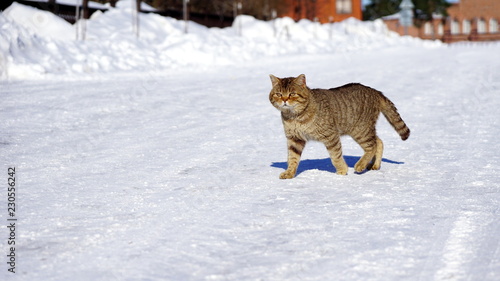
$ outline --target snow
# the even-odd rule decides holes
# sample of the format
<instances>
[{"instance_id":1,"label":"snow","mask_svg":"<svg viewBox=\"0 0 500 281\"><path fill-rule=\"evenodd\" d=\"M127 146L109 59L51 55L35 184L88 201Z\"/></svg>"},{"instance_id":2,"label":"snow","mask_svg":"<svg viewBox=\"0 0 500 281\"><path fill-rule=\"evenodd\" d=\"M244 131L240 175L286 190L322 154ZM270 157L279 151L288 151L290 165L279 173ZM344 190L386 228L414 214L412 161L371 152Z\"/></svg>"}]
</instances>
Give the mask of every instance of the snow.
<instances>
[{"instance_id":1,"label":"snow","mask_svg":"<svg viewBox=\"0 0 500 281\"><path fill-rule=\"evenodd\" d=\"M76 41L76 28L49 13L15 3L0 15L0 23L2 27L0 49L1 65L0 79L21 80L60 74L78 76L99 73L113 73L134 70L144 71L151 70L178 69L188 66L210 68L214 66L232 65L255 60L260 58L301 54L334 53L348 52L360 49L375 49L398 45L410 45L436 47L442 45L437 42L427 42L408 37L401 37L389 31L382 21L362 22L352 19L332 25L326 24L322 25L304 20L297 23L288 18L277 19L271 22L262 22L248 16L239 16L233 27L222 29L205 27L189 21L189 34L184 34L185 22L152 14L141 14L139 22L139 40L134 31L131 5L119 1L116 8L103 13L94 13L91 19L85 22L86 32L85 41L80 40Z\"/></svg>"},{"instance_id":2,"label":"snow","mask_svg":"<svg viewBox=\"0 0 500 281\"><path fill-rule=\"evenodd\" d=\"M77 5L82 6L83 0L56 0L56 3L62 5L75 6ZM98 9L108 9L108 4L105 5L97 2L92 1L88 1L88 6L89 8ZM45 0L26 0L24 1L35 2L41 2L45 4L48 2ZM131 1L122 0L119 2L129 2ZM151 7L149 5L145 4L149 7Z\"/></svg>"},{"instance_id":3,"label":"snow","mask_svg":"<svg viewBox=\"0 0 500 281\"><path fill-rule=\"evenodd\" d=\"M382 17L383 20L399 20L400 18L400 14L399 12L394 14ZM433 13L432 18L435 20L439 19L443 19L443 15L438 13Z\"/></svg>"},{"instance_id":4,"label":"snow","mask_svg":"<svg viewBox=\"0 0 500 281\"><path fill-rule=\"evenodd\" d=\"M152 15L141 15L141 38L136 39L125 22L131 18L126 8L113 9L88 21L88 41L55 39L23 26L7 11L0 15L2 81L0 85L0 149L5 181L7 168L16 166L18 219L16 279L21 280L498 280L500 275L500 181L499 106L500 76L499 43L448 45L389 34L381 23L350 20L330 26L281 19L268 23L241 16L242 36L234 28L210 29L190 23L190 34L183 34L183 22ZM277 179L286 166L286 144L278 111L269 104L270 73L279 77L306 74L309 87L333 87L356 81L380 90L394 102L413 133L405 143L382 117L377 132L386 145L381 170L356 175L352 167L363 151L349 138L343 139L344 154L350 167L347 177L336 175L323 145L311 142L305 149L297 177L291 180ZM288 25L290 39L284 33L277 39L272 26ZM0 279L12 277L3 258ZM1 250L6 256L8 232L4 227ZM13 9L27 14L34 12L17 4ZM7 207L0 211L1 222L7 223ZM0 204L7 206L6 191ZM49 30L63 25L50 23Z\"/></svg>"},{"instance_id":5,"label":"snow","mask_svg":"<svg viewBox=\"0 0 500 281\"><path fill-rule=\"evenodd\" d=\"M136 5L136 1L132 0L118 0L120 1L116 2L116 6L117 8L126 9L130 8L135 9ZM147 4L148 3L141 2L140 5L142 11L152 12L157 11L157 9ZM110 8L109 4L107 4L108 6L108 8Z\"/></svg>"},{"instance_id":6,"label":"snow","mask_svg":"<svg viewBox=\"0 0 500 281\"><path fill-rule=\"evenodd\" d=\"M74 29L71 24L70 24L63 19L52 14L32 7L22 5L15 2L1 14L4 16L15 21L15 23L19 25L19 28L11 27L11 23L6 22L4 18L2 18L2 34L9 36L9 33L25 32L28 30L32 32L31 36L34 37L37 35L41 37L53 40L55 39L62 40L69 40L74 39ZM42 43L50 44L50 41ZM6 43L15 43L6 41ZM22 44L19 41L18 44Z\"/></svg>"}]
</instances>

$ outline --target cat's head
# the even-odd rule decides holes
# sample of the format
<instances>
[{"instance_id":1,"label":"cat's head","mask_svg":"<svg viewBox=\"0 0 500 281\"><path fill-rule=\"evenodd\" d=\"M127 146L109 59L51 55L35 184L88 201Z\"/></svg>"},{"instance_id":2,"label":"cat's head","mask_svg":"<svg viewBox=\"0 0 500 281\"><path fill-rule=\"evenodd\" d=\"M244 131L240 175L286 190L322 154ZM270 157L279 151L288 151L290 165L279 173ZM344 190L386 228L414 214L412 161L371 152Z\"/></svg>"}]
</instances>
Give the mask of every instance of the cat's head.
<instances>
[{"instance_id":1,"label":"cat's head","mask_svg":"<svg viewBox=\"0 0 500 281\"><path fill-rule=\"evenodd\" d=\"M272 105L282 112L287 113L300 114L306 107L308 102L309 94L309 89L307 88L305 75L302 74L297 77L279 78L273 75L270 75L271 80L272 84L272 89L269 96L270 101Z\"/></svg>"}]
</instances>

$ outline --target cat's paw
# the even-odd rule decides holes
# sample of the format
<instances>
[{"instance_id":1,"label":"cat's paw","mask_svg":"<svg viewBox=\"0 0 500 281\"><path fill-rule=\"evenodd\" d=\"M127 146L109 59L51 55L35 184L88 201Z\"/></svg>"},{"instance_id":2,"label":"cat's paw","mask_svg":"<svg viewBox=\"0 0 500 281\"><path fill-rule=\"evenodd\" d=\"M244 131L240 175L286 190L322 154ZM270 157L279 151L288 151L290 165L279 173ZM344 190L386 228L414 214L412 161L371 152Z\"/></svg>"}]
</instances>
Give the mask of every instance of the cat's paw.
<instances>
[{"instance_id":1,"label":"cat's paw","mask_svg":"<svg viewBox=\"0 0 500 281\"><path fill-rule=\"evenodd\" d=\"M335 165L334 165L336 170L336 174L341 175L347 175L348 171L348 167L347 164L341 164L343 163Z\"/></svg>"},{"instance_id":2,"label":"cat's paw","mask_svg":"<svg viewBox=\"0 0 500 281\"><path fill-rule=\"evenodd\" d=\"M372 170L379 170L381 165L379 164L381 163L376 164L378 163L374 163L370 168Z\"/></svg>"},{"instance_id":3,"label":"cat's paw","mask_svg":"<svg viewBox=\"0 0 500 281\"><path fill-rule=\"evenodd\" d=\"M361 173L366 169L366 165L359 162L362 162L360 161L357 163L356 163L354 168L356 173Z\"/></svg>"},{"instance_id":4,"label":"cat's paw","mask_svg":"<svg viewBox=\"0 0 500 281\"><path fill-rule=\"evenodd\" d=\"M279 178L282 179L292 179L294 176L296 174L290 171L284 171L286 172L281 173Z\"/></svg>"},{"instance_id":5,"label":"cat's paw","mask_svg":"<svg viewBox=\"0 0 500 281\"><path fill-rule=\"evenodd\" d=\"M338 169L336 172L336 174L341 175L347 175L347 168L345 169Z\"/></svg>"}]
</instances>

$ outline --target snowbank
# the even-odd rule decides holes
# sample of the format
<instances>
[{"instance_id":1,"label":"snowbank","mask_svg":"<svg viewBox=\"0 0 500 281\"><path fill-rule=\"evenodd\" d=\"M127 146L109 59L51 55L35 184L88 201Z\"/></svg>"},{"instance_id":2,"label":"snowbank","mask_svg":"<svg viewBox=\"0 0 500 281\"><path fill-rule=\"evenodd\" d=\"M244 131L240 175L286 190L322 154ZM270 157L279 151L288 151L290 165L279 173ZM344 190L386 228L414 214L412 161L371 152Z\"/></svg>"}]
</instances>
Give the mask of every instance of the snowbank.
<instances>
[{"instance_id":1,"label":"snowbank","mask_svg":"<svg viewBox=\"0 0 500 281\"><path fill-rule=\"evenodd\" d=\"M22 5L15 2L3 13L8 19L11 19L22 28L26 29L48 40L69 40L74 39L74 29L72 25L63 19L48 12L31 7Z\"/></svg>"},{"instance_id":2,"label":"snowbank","mask_svg":"<svg viewBox=\"0 0 500 281\"><path fill-rule=\"evenodd\" d=\"M427 42L417 39L399 36L389 31L382 21L366 22L350 19L340 23L330 24L321 24L302 19L298 24L289 18L281 18L267 22L257 20L249 16L239 16L233 26L222 29L205 27L189 21L189 34L184 34L184 22L154 14L140 14L139 39L133 31L132 12L131 6L124 2L104 13L95 13L92 18L83 23L86 28L86 41L76 40L76 27L50 13L15 3L0 14L0 77L4 79L30 79L44 76L48 74L66 74L99 73L151 69L168 69L184 66L207 66L232 64L256 60L263 57L297 54L309 54L343 52L360 49L375 49L398 44L440 45L435 42Z\"/></svg>"}]
</instances>

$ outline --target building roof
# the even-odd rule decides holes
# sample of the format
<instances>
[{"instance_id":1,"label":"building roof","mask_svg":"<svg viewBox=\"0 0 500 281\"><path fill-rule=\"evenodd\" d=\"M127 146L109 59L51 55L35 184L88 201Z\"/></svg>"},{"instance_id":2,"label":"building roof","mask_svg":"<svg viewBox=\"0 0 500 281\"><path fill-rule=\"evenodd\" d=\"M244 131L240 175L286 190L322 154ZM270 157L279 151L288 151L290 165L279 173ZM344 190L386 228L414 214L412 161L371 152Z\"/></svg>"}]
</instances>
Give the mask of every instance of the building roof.
<instances>
[{"instance_id":1,"label":"building roof","mask_svg":"<svg viewBox=\"0 0 500 281\"><path fill-rule=\"evenodd\" d=\"M383 20L399 20L400 16L400 14L399 12L394 14L382 17ZM433 19L442 19L444 15L435 13L433 15Z\"/></svg>"}]
</instances>

